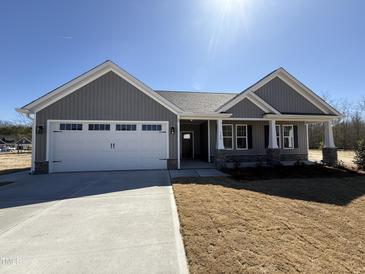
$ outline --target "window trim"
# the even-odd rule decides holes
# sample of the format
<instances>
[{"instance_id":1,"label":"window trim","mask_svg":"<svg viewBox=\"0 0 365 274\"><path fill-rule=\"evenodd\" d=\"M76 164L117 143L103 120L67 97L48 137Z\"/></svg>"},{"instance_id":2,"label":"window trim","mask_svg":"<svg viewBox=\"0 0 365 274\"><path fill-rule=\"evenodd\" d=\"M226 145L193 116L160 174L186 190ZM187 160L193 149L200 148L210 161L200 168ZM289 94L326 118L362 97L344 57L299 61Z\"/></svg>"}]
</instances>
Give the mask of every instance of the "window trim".
<instances>
[{"instance_id":1,"label":"window trim","mask_svg":"<svg viewBox=\"0 0 365 274\"><path fill-rule=\"evenodd\" d=\"M236 144L236 150L248 150L248 128L247 124L236 124L235 127L235 131L236 129L235 134L236 132L235 136L236 141L235 146ZM245 133L246 131L246 135L244 136L239 136L237 135L238 131L237 128L240 126L242 126L246 128ZM238 145L238 141L237 143L238 138L246 139L246 147L244 148L239 148Z\"/></svg>"},{"instance_id":2,"label":"window trim","mask_svg":"<svg viewBox=\"0 0 365 274\"><path fill-rule=\"evenodd\" d=\"M294 149L294 125L292 124L283 124L282 127L283 132L282 136L283 135L282 139L283 143L283 149ZM287 127L291 127L292 131L292 136L285 136L285 130L284 128ZM285 138L291 138L291 141L292 147L285 147Z\"/></svg>"},{"instance_id":3,"label":"window trim","mask_svg":"<svg viewBox=\"0 0 365 274\"><path fill-rule=\"evenodd\" d=\"M115 126L115 131L118 132L136 132L138 130L137 125L138 124L132 123L116 123ZM126 127L130 126L133 127L134 125L134 129L128 130L129 129L124 130L123 131L122 126L128 126ZM119 126L119 130L118 128Z\"/></svg>"},{"instance_id":4,"label":"window trim","mask_svg":"<svg viewBox=\"0 0 365 274\"><path fill-rule=\"evenodd\" d=\"M87 130L89 132L98 132L103 131L101 132L107 131L111 131L111 124L109 123L88 123ZM96 125L98 128L97 130L95 127ZM101 126L103 126L103 129L101 129ZM90 129L91 128L93 129Z\"/></svg>"},{"instance_id":5,"label":"window trim","mask_svg":"<svg viewBox=\"0 0 365 274\"><path fill-rule=\"evenodd\" d=\"M141 131L144 132L162 132L163 130L162 124L158 123L145 123L141 124ZM151 129L150 130L148 129L144 129L144 125L145 126L148 128L148 126L151 126ZM158 130L157 131L157 125L160 129ZM154 127L155 125L156 129L153 129L153 125Z\"/></svg>"},{"instance_id":6,"label":"window trim","mask_svg":"<svg viewBox=\"0 0 365 274\"><path fill-rule=\"evenodd\" d=\"M281 125L276 125L276 133L277 135L276 139L278 142L278 138L279 138L278 147L279 148L281 149L282 147L282 143L281 145L282 141L282 137L281 134L282 136L281 129ZM279 133L279 137L278 134L277 133L280 132ZM277 129L278 128L280 129Z\"/></svg>"},{"instance_id":7,"label":"window trim","mask_svg":"<svg viewBox=\"0 0 365 274\"><path fill-rule=\"evenodd\" d=\"M222 130L223 144L224 146L224 139L227 138L231 138L232 142L232 146L233 147L229 148L224 147L224 150L234 150L234 129L233 124L223 124L222 126ZM225 138L224 133L223 127L227 126L231 127L231 129L232 135L230 136L226 136Z\"/></svg>"},{"instance_id":8,"label":"window trim","mask_svg":"<svg viewBox=\"0 0 365 274\"><path fill-rule=\"evenodd\" d=\"M59 123L58 129L60 130L58 131L76 132L79 131L83 131L83 127L84 128L82 123ZM64 128L62 130L62 124ZM67 126L69 126L69 129L67 129ZM75 129L73 129L73 126L75 126ZM82 127L79 127L80 126Z\"/></svg>"}]
</instances>

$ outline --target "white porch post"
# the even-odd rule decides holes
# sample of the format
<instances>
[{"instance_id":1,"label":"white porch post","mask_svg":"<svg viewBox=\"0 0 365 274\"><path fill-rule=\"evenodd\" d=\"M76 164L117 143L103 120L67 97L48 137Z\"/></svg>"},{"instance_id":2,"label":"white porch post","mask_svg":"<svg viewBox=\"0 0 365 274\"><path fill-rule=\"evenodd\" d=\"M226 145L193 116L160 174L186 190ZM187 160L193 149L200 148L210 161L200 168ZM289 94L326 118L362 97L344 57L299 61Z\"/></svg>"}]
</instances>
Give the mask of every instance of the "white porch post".
<instances>
[{"instance_id":1,"label":"white porch post","mask_svg":"<svg viewBox=\"0 0 365 274\"><path fill-rule=\"evenodd\" d=\"M180 169L180 118L181 117L177 116L177 169Z\"/></svg>"},{"instance_id":2,"label":"white porch post","mask_svg":"<svg viewBox=\"0 0 365 274\"><path fill-rule=\"evenodd\" d=\"M276 132L276 127L275 120L270 120L269 123L269 141L268 148L272 149L276 149L278 148Z\"/></svg>"},{"instance_id":3,"label":"white porch post","mask_svg":"<svg viewBox=\"0 0 365 274\"><path fill-rule=\"evenodd\" d=\"M324 123L324 132L325 136L324 141L324 148L335 148L334 140L333 135L332 125L331 121L327 121L325 122Z\"/></svg>"},{"instance_id":4,"label":"white porch post","mask_svg":"<svg viewBox=\"0 0 365 274\"><path fill-rule=\"evenodd\" d=\"M217 149L220 150L224 149L223 136L223 130L222 123L222 119L218 119L217 122Z\"/></svg>"}]
</instances>

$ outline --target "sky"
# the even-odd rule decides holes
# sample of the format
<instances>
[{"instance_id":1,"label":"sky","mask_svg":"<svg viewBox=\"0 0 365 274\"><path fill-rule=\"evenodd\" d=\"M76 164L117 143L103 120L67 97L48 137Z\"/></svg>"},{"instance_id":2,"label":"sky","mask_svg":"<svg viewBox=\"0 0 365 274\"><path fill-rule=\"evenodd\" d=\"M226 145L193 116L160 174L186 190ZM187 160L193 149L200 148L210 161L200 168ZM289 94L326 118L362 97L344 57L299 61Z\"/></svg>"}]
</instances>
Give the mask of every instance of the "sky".
<instances>
[{"instance_id":1,"label":"sky","mask_svg":"<svg viewBox=\"0 0 365 274\"><path fill-rule=\"evenodd\" d=\"M2 0L0 10L0 120L16 121L17 115L14 109L22 106L106 60L111 60L154 89L198 91L240 92L278 67L283 67L318 94L332 100L358 102L365 94L365 1L357 0L183 0L80 1L71 0L23 1Z\"/></svg>"}]
</instances>

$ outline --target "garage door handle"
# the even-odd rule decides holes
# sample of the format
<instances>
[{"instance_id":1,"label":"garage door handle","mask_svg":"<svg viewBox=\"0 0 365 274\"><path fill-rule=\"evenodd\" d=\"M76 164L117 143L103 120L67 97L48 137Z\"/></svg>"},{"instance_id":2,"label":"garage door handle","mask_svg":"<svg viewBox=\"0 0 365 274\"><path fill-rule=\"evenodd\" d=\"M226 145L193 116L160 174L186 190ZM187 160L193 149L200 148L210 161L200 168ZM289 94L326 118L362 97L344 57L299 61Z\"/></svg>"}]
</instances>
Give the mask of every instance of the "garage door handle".
<instances>
[{"instance_id":1,"label":"garage door handle","mask_svg":"<svg viewBox=\"0 0 365 274\"><path fill-rule=\"evenodd\" d=\"M59 160L60 161L51 161L54 163L63 162Z\"/></svg>"}]
</instances>

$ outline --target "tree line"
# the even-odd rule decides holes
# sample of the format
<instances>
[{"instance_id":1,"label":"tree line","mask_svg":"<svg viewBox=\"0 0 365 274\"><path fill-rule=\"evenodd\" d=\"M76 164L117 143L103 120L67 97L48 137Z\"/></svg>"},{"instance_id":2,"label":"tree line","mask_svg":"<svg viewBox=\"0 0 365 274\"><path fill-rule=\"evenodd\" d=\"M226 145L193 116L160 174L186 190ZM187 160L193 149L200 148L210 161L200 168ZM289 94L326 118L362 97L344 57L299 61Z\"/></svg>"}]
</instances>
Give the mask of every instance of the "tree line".
<instances>
[{"instance_id":1,"label":"tree line","mask_svg":"<svg viewBox=\"0 0 365 274\"><path fill-rule=\"evenodd\" d=\"M333 122L333 132L335 144L337 148L344 149L353 149L357 146L358 142L365 139L365 96L361 101L354 103L350 102L347 100L339 100L335 101L331 100L326 100L338 110L343 116ZM323 146L324 136L324 129L321 123L315 124L309 124L308 131L309 129L309 148L320 148Z\"/></svg>"}]
</instances>

